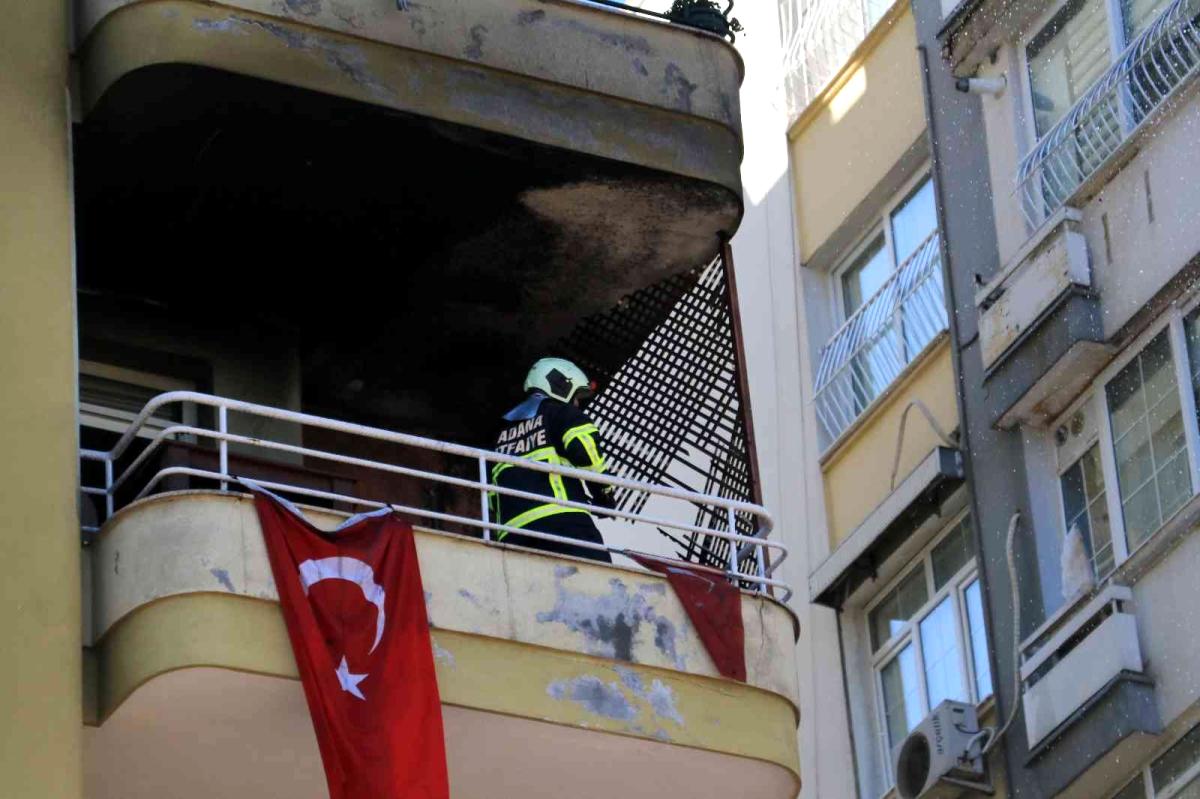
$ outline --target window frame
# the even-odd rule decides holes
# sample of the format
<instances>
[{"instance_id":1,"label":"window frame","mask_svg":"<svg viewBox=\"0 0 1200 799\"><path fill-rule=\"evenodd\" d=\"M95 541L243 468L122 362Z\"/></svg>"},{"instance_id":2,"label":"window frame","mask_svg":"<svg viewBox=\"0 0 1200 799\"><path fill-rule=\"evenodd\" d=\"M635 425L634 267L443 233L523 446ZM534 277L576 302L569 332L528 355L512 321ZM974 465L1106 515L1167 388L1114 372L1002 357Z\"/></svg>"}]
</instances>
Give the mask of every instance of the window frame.
<instances>
[{"instance_id":1,"label":"window frame","mask_svg":"<svg viewBox=\"0 0 1200 799\"><path fill-rule=\"evenodd\" d=\"M181 378L84 359L78 359L78 371L80 375L88 375L116 381L161 393L171 391L197 391L196 383ZM77 402L77 423L81 426L121 434L125 433L138 414L104 406L79 398ZM197 406L191 402L183 402L181 406L181 419L177 422L158 416L149 416L135 436L139 438L153 438L169 427L176 425L196 426L198 417Z\"/></svg>"},{"instance_id":2,"label":"window frame","mask_svg":"<svg viewBox=\"0 0 1200 799\"><path fill-rule=\"evenodd\" d=\"M1098 421L1098 428L1081 447L1082 451L1075 459L1065 464L1057 460L1055 465L1057 500L1056 506L1058 527L1064 538L1069 531L1063 488L1063 479L1066 473L1079 464L1093 446L1097 447L1101 463L1101 475L1104 482L1105 508L1109 515L1109 533L1112 539L1110 545L1113 561L1113 568L1102 577L1096 573L1096 561L1095 544L1090 516L1088 520L1089 528L1088 545L1091 550L1089 557L1094 583L1098 585L1109 578L1119 564L1117 553L1117 537L1112 520L1112 505L1110 501L1109 466L1105 464L1105 448ZM1088 413L1099 413L1092 402L1093 398L1089 395L1087 404L1093 405ZM1068 419L1073 413L1064 415L1063 419ZM1086 505L1083 513L1087 513ZM1055 425L1056 430L1060 425Z\"/></svg>"},{"instance_id":3,"label":"window frame","mask_svg":"<svg viewBox=\"0 0 1200 799\"><path fill-rule=\"evenodd\" d=\"M833 329L837 330L850 319L851 315L846 313L845 295L843 279L853 264L882 233L884 240L883 248L891 261L890 278L901 264L897 262L897 258L891 222L892 216L906 201L914 196L924 181L934 179L930 161L923 161L911 176L907 178L873 217L868 227L853 242L837 260L830 273L833 284L831 293Z\"/></svg>"},{"instance_id":4,"label":"window frame","mask_svg":"<svg viewBox=\"0 0 1200 799\"><path fill-rule=\"evenodd\" d=\"M977 678L965 592L975 582L981 579L977 552L936 591L932 557L933 551L954 532L963 521L970 518L970 508L964 508L952 516L950 521L892 579L888 581L864 607L862 618L875 706L876 728L874 732L884 764L884 782L890 788L894 783L891 760L892 745L889 736L885 697L883 691L883 669L895 659L908 643L913 645L917 671L920 677L919 692L923 717L931 711L920 628L921 623L948 597L954 597L955 629L968 701L977 706L988 700L995 692L985 697L977 696ZM877 650L872 651L871 615L889 594L918 569L923 569L927 593L927 600L905 623L905 629L881 642ZM972 531L969 526L966 534L971 535Z\"/></svg>"},{"instance_id":5,"label":"window frame","mask_svg":"<svg viewBox=\"0 0 1200 799\"><path fill-rule=\"evenodd\" d=\"M1055 420L1049 429L1054 430L1069 422L1071 416L1086 406L1096 421L1097 430L1094 441L1099 444L1106 504L1109 515L1114 566L1108 575L1102 578L1094 575L1097 587L1110 580L1126 561L1155 538L1168 521L1200 493L1200 421L1197 417L1196 397L1191 383L1192 367L1188 357L1184 320L1194 311L1200 310L1200 295L1183 304L1172 304L1164 314L1130 343L1125 350L1098 374L1083 395ZM1167 332L1183 424L1185 445L1191 483L1191 492L1181 508L1177 509L1139 543L1130 550L1121 495L1107 394L1108 386L1120 371L1134 360L1163 330ZM1055 472L1059 479L1055 488L1057 522L1063 536L1067 533L1061 476L1076 462L1058 463L1056 450Z\"/></svg>"}]
</instances>

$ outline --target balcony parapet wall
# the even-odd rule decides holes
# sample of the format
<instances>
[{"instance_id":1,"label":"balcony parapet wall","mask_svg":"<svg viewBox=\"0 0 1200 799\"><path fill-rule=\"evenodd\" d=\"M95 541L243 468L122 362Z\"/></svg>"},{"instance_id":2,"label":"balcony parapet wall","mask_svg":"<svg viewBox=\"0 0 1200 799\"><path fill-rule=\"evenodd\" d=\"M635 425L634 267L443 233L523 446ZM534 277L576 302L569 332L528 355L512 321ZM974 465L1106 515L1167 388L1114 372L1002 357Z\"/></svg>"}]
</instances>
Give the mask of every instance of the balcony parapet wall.
<instances>
[{"instance_id":1,"label":"balcony parapet wall","mask_svg":"<svg viewBox=\"0 0 1200 799\"><path fill-rule=\"evenodd\" d=\"M417 542L443 702L757 758L797 772L795 738L797 688L794 681L795 621L788 609L769 599L744 593L742 603L748 677L746 686L720 678L677 598L662 578L647 573L492 544L442 533L418 531ZM242 494L190 491L156 496L127 507L110 520L91 547L90 594L94 639L96 723L104 720L145 682L176 669L214 666L290 678L296 675L253 502ZM316 525L332 529L340 518L330 512L309 512ZM505 690L480 689L493 669ZM228 641L251 642L235 650Z\"/></svg>"}]
</instances>

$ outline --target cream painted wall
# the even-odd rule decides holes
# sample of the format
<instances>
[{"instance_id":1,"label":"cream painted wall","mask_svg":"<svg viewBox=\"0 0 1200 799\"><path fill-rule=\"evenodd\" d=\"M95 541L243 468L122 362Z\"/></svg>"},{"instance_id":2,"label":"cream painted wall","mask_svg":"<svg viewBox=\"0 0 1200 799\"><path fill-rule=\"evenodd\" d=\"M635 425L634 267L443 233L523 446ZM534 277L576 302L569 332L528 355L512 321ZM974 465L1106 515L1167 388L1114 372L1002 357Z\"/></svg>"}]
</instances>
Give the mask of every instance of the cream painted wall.
<instances>
[{"instance_id":1,"label":"cream painted wall","mask_svg":"<svg viewBox=\"0 0 1200 799\"><path fill-rule=\"evenodd\" d=\"M800 292L786 132L787 112L782 92L782 61L775 3L738 4L736 13L747 29L736 42L747 65L742 100L745 149L742 171L746 210L742 225L732 241L764 503L775 517L777 533L790 548L789 558L780 568L783 578L799 589L790 604L801 624L796 663L801 717L799 729L802 799L855 796L853 762L841 671L836 620L833 610L808 604L804 599L808 573L817 561L811 555L811 541L825 538L815 419L811 411L811 374L806 356L806 324Z\"/></svg>"},{"instance_id":2,"label":"cream painted wall","mask_svg":"<svg viewBox=\"0 0 1200 799\"><path fill-rule=\"evenodd\" d=\"M75 489L77 472L74 290L69 127L67 96L67 3L2 0L0 8L0 170L0 375L0 526L0 547L5 555L0 571L0 636L4 642L0 670L0 794L33 799L78 799L82 794L81 738L82 734L79 527Z\"/></svg>"},{"instance_id":3,"label":"cream painted wall","mask_svg":"<svg viewBox=\"0 0 1200 799\"><path fill-rule=\"evenodd\" d=\"M1026 242L1029 231L1025 222L1015 190L1017 169L1022 153L1030 151L1031 143L1025 110L1023 81L1019 63L1018 50L1008 44L1000 49L994 64L985 64L980 69L980 77L1007 77L1008 88L998 96L983 95L979 97L986 136L993 204L997 232L998 266L1002 267L1009 262Z\"/></svg>"},{"instance_id":4,"label":"cream painted wall","mask_svg":"<svg viewBox=\"0 0 1200 799\"><path fill-rule=\"evenodd\" d=\"M890 479L901 415L910 402L918 399L928 407L940 426L948 433L958 427L954 377L948 338L943 337L893 390L854 433L835 450L824 464L826 501L829 518L830 547L834 550L891 491ZM939 443L938 437L917 410L909 413L896 480L898 485Z\"/></svg>"},{"instance_id":5,"label":"cream painted wall","mask_svg":"<svg viewBox=\"0 0 1200 799\"><path fill-rule=\"evenodd\" d=\"M906 5L892 20L891 27L878 29L872 35L876 42L857 63L851 63L833 91L820 97L799 119L790 134L794 184L797 200L796 216L802 262L806 264L821 245L901 159L925 128L923 95L915 45L916 39L913 18Z\"/></svg>"}]
</instances>

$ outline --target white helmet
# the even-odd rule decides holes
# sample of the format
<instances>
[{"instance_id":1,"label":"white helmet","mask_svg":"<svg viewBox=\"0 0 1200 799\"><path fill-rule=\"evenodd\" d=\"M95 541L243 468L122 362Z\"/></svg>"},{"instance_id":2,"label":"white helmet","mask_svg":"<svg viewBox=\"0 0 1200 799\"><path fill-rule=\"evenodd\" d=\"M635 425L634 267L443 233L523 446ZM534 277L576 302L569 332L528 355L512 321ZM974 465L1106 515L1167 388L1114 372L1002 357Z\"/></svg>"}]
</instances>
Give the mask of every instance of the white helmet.
<instances>
[{"instance_id":1,"label":"white helmet","mask_svg":"<svg viewBox=\"0 0 1200 799\"><path fill-rule=\"evenodd\" d=\"M595 387L580 368L568 360L559 358L543 358L534 363L527 375L524 385L525 391L538 390L553 398L566 402L589 399L594 395Z\"/></svg>"}]
</instances>

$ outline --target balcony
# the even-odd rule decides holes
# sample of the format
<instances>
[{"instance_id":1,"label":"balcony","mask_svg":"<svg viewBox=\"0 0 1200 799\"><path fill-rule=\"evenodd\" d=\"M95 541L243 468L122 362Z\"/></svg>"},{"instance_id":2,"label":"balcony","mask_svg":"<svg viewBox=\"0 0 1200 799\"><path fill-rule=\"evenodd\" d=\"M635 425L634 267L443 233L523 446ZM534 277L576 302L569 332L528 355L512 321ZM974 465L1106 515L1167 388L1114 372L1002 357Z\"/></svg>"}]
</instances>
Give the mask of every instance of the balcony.
<instances>
[{"instance_id":1,"label":"balcony","mask_svg":"<svg viewBox=\"0 0 1200 799\"><path fill-rule=\"evenodd\" d=\"M804 110L831 82L886 13L891 4L872 0L849 2L842 0L786 0L780 4L789 117L793 118Z\"/></svg>"},{"instance_id":2,"label":"balcony","mask_svg":"<svg viewBox=\"0 0 1200 799\"><path fill-rule=\"evenodd\" d=\"M827 449L831 449L855 424L947 327L938 236L934 233L920 245L911 257L899 266L887 281L838 329L821 350L815 381L816 413L827 439Z\"/></svg>"},{"instance_id":3,"label":"balcony","mask_svg":"<svg viewBox=\"0 0 1200 799\"><path fill-rule=\"evenodd\" d=\"M1193 79L1200 68L1200 29L1197 25L1200 7L1196 0L1175 0L1126 48L1114 64L1046 134L1019 165L1016 178L1018 199L1029 226L1035 230L1064 206L1095 189L1092 184L1120 163L1139 135L1157 119L1161 110Z\"/></svg>"},{"instance_id":4,"label":"balcony","mask_svg":"<svg viewBox=\"0 0 1200 799\"><path fill-rule=\"evenodd\" d=\"M98 113L110 125L138 94L148 103L147 112L159 110L161 83L193 92L202 70L241 75L362 102L376 107L707 182L739 195L740 134L739 89L743 68L735 50L717 36L647 15L573 0L532 1L454 0L436 3L300 0L236 0L218 5L181 0L151 3L140 0L78 0L80 73L85 114ZM165 68L173 64L197 67L191 74ZM726 211L739 215L736 201Z\"/></svg>"},{"instance_id":5,"label":"balcony","mask_svg":"<svg viewBox=\"0 0 1200 799\"><path fill-rule=\"evenodd\" d=\"M495 413L474 399L572 333L581 320L611 310L629 296L710 263L741 220L740 58L730 44L711 34L654 18L572 0L455 0L401 3L360 0L239 0L230 3L82 0L77 4L79 89L73 97L78 283L89 301L132 318L169 306L171 319L208 317L215 306L230 316L260 319L265 297L273 319L305 349L305 401L339 418L366 418L464 440L461 430L489 424ZM453 393L431 375L450 363L468 383ZM412 335L439 331L430 347L411 347ZM121 298L147 302L127 315ZM411 411L395 423L397 404Z\"/></svg>"},{"instance_id":6,"label":"balcony","mask_svg":"<svg viewBox=\"0 0 1200 799\"><path fill-rule=\"evenodd\" d=\"M1162 731L1160 713L1140 645L1137 619L1133 612L1133 591L1124 585L1108 584L1090 596L1082 595L1056 613L1021 644L1022 705L1030 768L1038 774L1047 790L1072 799L1095 796L1111 784L1119 764L1140 761L1156 746L1156 738Z\"/></svg>"},{"instance_id":7,"label":"balcony","mask_svg":"<svg viewBox=\"0 0 1200 799\"><path fill-rule=\"evenodd\" d=\"M329 528L350 511L390 505L414 519L444 710L451 777L456 797L518 797L563 784L582 797L754 791L755 796L791 798L798 788L793 617L781 602L791 590L773 576L787 551L770 537L771 518L760 506L586 472L587 479L616 485L622 506L602 528L614 557L666 540L656 530L724 542L729 566L719 574L742 585L748 679L744 685L720 677L666 581L651 573L509 546L490 540L505 527L488 519L486 475L491 463L516 460L497 453L196 392L172 392L150 402L111 450L81 452L85 501L98 518L86 533L85 640L88 644L89 729L85 751L89 796L123 798L230 795L251 785L263 795L322 796L323 778L252 503L235 488L238 473L301 502L313 523ZM233 433L252 419L271 421L263 437ZM423 453L436 453L444 469L422 467ZM296 442L333 441L316 433L337 433L338 448ZM694 522L696 505L708 506L707 524ZM534 469L585 476L574 470L533 464ZM626 531L623 545L610 532L614 524ZM155 422L170 417L198 420L164 425ZM188 405L189 413L166 413L170 406Z\"/></svg>"}]
</instances>

